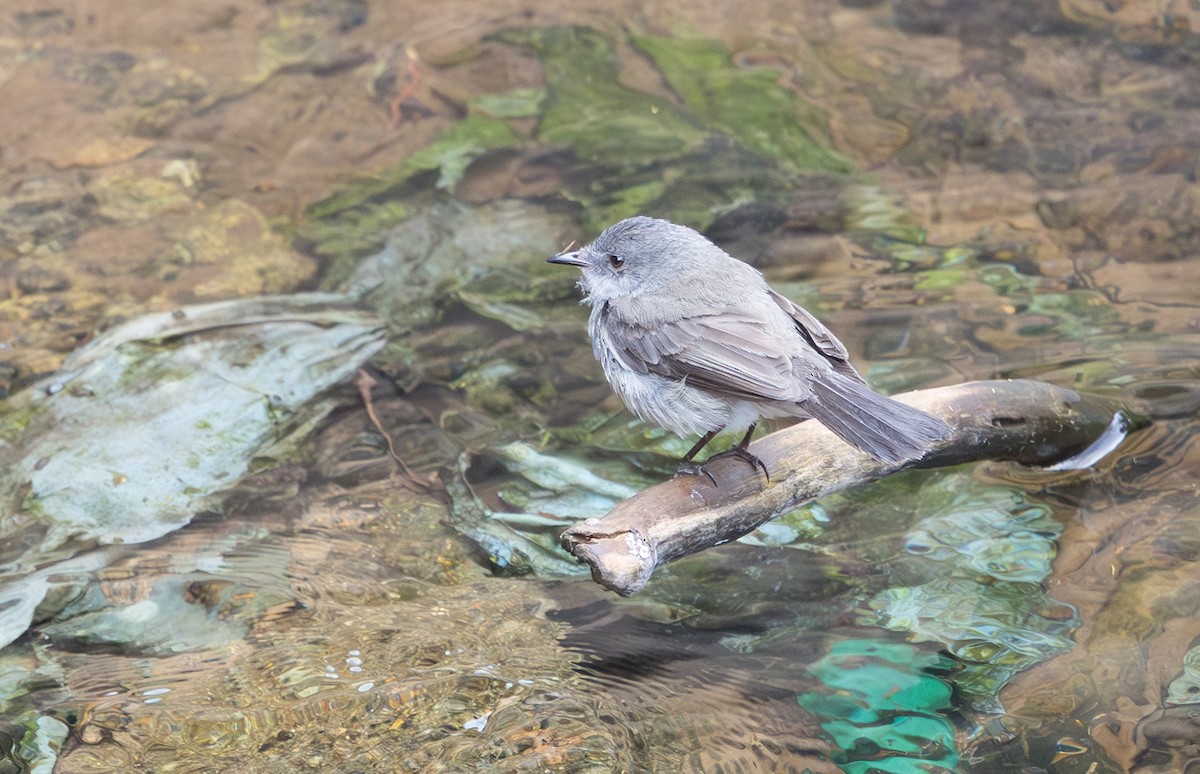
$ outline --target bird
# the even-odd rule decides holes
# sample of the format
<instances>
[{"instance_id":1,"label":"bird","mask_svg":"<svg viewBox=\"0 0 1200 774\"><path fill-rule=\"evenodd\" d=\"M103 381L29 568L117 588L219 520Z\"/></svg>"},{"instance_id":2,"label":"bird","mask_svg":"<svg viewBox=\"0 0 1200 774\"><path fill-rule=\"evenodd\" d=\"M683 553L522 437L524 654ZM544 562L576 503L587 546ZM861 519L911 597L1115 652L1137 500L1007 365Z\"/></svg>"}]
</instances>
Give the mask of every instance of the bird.
<instances>
[{"instance_id":1,"label":"bird","mask_svg":"<svg viewBox=\"0 0 1200 774\"><path fill-rule=\"evenodd\" d=\"M942 419L873 391L851 363L847 349L817 318L773 289L757 269L732 256L692 228L656 218L636 215L609 226L589 245L548 258L550 263L580 268L579 285L590 308L588 330L594 354L613 390L636 416L683 437L701 436L681 462L678 473L710 473L692 460L721 431L745 431L740 441L725 452L745 459L770 479L765 464L747 449L760 420L785 417L813 418L860 451L887 463L900 463L919 458L951 431Z\"/></svg>"}]
</instances>

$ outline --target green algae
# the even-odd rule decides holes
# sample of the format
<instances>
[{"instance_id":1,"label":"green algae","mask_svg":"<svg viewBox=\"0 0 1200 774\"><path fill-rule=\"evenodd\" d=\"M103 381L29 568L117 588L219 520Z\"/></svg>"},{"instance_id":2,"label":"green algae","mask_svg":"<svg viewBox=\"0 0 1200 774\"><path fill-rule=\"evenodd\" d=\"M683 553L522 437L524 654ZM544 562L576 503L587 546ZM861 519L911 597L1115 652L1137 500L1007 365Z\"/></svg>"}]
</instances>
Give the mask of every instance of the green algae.
<instances>
[{"instance_id":1,"label":"green algae","mask_svg":"<svg viewBox=\"0 0 1200 774\"><path fill-rule=\"evenodd\" d=\"M724 132L751 152L774 159L793 171L851 173L852 163L823 144L803 124L797 95L779 85L779 74L773 69L742 69L734 65L726 48L718 40L634 35L633 43L651 58L668 83L694 114L707 124Z\"/></svg>"},{"instance_id":2,"label":"green algae","mask_svg":"<svg viewBox=\"0 0 1200 774\"><path fill-rule=\"evenodd\" d=\"M547 95L547 89L527 87L498 93L481 94L472 98L469 104L472 109L487 116L500 119L527 118L537 117L540 113L542 105Z\"/></svg>"},{"instance_id":3,"label":"green algae","mask_svg":"<svg viewBox=\"0 0 1200 774\"><path fill-rule=\"evenodd\" d=\"M546 96L543 102L536 135L538 140L547 144L568 146L584 160L618 167L656 162L684 153L704 140L708 133L697 120L666 99L628 88L619 81L617 52L614 42L604 34L590 28L565 26L536 29L509 30L494 34L493 39L533 49L542 61L546 82Z\"/></svg>"},{"instance_id":4,"label":"green algae","mask_svg":"<svg viewBox=\"0 0 1200 774\"><path fill-rule=\"evenodd\" d=\"M394 195L419 172L438 172L436 187L440 189L450 189L459 181L469 164L489 150L516 145L519 141L517 134L504 121L486 116L470 116L454 124L429 145L419 150L392 168L350 184L338 193L310 206L306 214L311 221L326 218L374 200L382 200Z\"/></svg>"}]
</instances>

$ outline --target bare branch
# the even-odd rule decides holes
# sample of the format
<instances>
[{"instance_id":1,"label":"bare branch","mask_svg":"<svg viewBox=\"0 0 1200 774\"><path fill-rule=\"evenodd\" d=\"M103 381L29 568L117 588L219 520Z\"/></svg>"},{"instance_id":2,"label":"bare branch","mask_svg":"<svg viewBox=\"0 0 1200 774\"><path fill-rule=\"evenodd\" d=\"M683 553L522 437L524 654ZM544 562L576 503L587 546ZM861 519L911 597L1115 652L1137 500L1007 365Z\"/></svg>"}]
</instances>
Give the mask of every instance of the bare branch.
<instances>
[{"instance_id":1,"label":"bare branch","mask_svg":"<svg viewBox=\"0 0 1200 774\"><path fill-rule=\"evenodd\" d=\"M743 460L731 457L714 460L709 468L719 487L703 476L683 476L660 483L619 504L608 515L566 529L560 539L565 549L590 566L595 582L626 597L641 589L659 565L742 536L767 521L810 500L871 481L903 469L941 467L983 460L1011 460L1028 465L1052 465L1082 453L1105 435L1111 426L1125 430L1125 415L1116 402L1033 380L975 382L907 393L893 397L943 418L953 429L951 436L919 460L898 464L882 463L852 448L816 422L807 421L760 439L749 448L770 470L770 482Z\"/></svg>"}]
</instances>

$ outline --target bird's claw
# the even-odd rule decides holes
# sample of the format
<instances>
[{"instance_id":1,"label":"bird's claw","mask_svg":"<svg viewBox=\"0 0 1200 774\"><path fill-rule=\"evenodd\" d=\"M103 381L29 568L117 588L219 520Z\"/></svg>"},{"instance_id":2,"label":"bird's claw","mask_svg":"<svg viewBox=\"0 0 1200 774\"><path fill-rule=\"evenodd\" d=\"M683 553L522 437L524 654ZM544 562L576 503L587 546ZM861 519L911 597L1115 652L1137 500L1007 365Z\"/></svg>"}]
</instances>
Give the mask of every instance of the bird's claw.
<instances>
[{"instance_id":1,"label":"bird's claw","mask_svg":"<svg viewBox=\"0 0 1200 774\"><path fill-rule=\"evenodd\" d=\"M702 464L686 460L679 463L674 477L678 477L683 475L706 476L715 486L719 486L715 478L707 466L712 461L721 457L734 456L748 463L757 470L761 470L767 482L770 483L770 475L764 462L746 448L739 445L731 447L725 451L712 455Z\"/></svg>"},{"instance_id":2,"label":"bird's claw","mask_svg":"<svg viewBox=\"0 0 1200 774\"><path fill-rule=\"evenodd\" d=\"M724 451L709 457L705 464L717 458L728 456L734 456L748 463L756 469L761 470L767 482L770 483L770 476L764 462L745 447L740 445L736 445Z\"/></svg>"},{"instance_id":3,"label":"bird's claw","mask_svg":"<svg viewBox=\"0 0 1200 774\"><path fill-rule=\"evenodd\" d=\"M673 478L677 478L684 475L703 476L707 478L715 487L719 486L715 478L709 470L702 464L689 461L684 461L679 463Z\"/></svg>"}]
</instances>

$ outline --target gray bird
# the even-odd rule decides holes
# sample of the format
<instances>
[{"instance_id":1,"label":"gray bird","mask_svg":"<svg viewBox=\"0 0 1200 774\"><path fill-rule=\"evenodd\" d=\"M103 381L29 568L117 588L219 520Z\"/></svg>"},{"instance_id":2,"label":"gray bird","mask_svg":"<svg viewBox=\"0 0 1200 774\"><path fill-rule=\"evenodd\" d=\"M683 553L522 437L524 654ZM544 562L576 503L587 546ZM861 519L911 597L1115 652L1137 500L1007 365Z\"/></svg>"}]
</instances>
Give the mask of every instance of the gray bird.
<instances>
[{"instance_id":1,"label":"gray bird","mask_svg":"<svg viewBox=\"0 0 1200 774\"><path fill-rule=\"evenodd\" d=\"M691 460L721 430L745 430L745 436L729 451L767 472L765 466L746 449L760 418L813 417L848 443L877 459L893 463L915 459L950 432L941 419L873 392L850 363L846 347L811 314L771 289L759 271L726 253L694 229L640 215L609 226L591 245L547 259L552 263L577 266L582 270L580 285L591 308L588 328L595 354L610 385L634 414L682 436L702 436L681 463L680 472L710 474Z\"/></svg>"}]
</instances>

